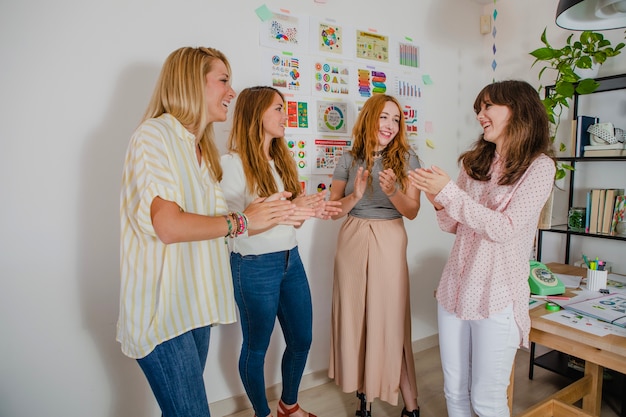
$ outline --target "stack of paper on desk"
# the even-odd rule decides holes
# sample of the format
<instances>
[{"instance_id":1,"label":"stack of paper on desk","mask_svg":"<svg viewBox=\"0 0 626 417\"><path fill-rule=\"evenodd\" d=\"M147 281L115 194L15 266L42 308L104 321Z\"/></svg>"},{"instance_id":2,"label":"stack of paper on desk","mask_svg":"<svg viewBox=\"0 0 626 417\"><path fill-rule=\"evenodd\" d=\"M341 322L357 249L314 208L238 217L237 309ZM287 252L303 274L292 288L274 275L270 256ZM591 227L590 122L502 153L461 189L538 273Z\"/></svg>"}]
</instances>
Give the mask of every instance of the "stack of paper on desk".
<instances>
[{"instance_id":1,"label":"stack of paper on desk","mask_svg":"<svg viewBox=\"0 0 626 417\"><path fill-rule=\"evenodd\" d=\"M622 327L626 327L626 295L620 293L616 293L569 304L562 306L567 310L575 312L579 314L592 317Z\"/></svg>"}]
</instances>

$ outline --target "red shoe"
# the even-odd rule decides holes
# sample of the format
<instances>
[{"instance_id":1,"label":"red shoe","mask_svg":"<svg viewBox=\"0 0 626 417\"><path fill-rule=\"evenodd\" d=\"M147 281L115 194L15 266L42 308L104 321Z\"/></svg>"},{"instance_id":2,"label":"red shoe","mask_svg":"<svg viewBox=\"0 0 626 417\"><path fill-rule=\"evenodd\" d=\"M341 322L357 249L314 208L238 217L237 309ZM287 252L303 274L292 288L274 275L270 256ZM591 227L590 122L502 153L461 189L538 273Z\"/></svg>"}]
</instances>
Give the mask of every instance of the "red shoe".
<instances>
[{"instance_id":1,"label":"red shoe","mask_svg":"<svg viewBox=\"0 0 626 417\"><path fill-rule=\"evenodd\" d=\"M277 411L278 417L289 417L294 413L300 409L300 405L296 404L290 409L285 409L283 406L282 402L279 401L278 405L278 409ZM313 414L312 413L308 413L308 417L318 417Z\"/></svg>"}]
</instances>

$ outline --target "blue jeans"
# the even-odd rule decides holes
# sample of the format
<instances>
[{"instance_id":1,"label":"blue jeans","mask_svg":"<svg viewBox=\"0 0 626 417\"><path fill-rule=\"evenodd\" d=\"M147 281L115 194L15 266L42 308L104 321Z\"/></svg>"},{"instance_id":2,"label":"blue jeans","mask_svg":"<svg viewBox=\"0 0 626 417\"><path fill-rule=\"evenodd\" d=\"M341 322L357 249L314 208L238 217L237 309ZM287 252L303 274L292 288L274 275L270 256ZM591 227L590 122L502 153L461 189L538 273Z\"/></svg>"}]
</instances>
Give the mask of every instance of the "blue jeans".
<instances>
[{"instance_id":1,"label":"blue jeans","mask_svg":"<svg viewBox=\"0 0 626 417\"><path fill-rule=\"evenodd\" d=\"M292 250L259 255L242 256L236 253L231 253L231 263L236 301L239 309L243 340L239 363L239 371L244 388L257 416L264 417L270 414L265 390L264 367L265 357L277 316L285 338L286 346L281 365L282 383L281 401L286 404L293 404L297 402L298 391L312 339L312 308L310 291L306 274L296 246Z\"/></svg>"},{"instance_id":2,"label":"blue jeans","mask_svg":"<svg viewBox=\"0 0 626 417\"><path fill-rule=\"evenodd\" d=\"M210 327L208 326L189 331L179 336L160 344L149 354L145 357L137 360L149 383L161 409L163 417L210 417L209 407L204 384L203 374L209 347L210 333Z\"/></svg>"}]
</instances>

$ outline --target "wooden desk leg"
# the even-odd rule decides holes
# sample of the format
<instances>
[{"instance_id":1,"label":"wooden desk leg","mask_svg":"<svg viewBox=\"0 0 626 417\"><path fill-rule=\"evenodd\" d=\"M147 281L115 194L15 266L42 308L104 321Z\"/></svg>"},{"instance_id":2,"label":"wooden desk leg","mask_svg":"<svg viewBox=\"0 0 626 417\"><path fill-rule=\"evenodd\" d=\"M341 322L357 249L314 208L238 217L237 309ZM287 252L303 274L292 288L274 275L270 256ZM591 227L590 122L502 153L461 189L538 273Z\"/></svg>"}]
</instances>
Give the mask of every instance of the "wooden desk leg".
<instances>
[{"instance_id":1,"label":"wooden desk leg","mask_svg":"<svg viewBox=\"0 0 626 417\"><path fill-rule=\"evenodd\" d=\"M585 375L591 375L591 388L589 393L583 396L582 409L589 414L593 416L600 416L602 395L603 373L604 368L596 364L586 361L585 366Z\"/></svg>"},{"instance_id":2,"label":"wooden desk leg","mask_svg":"<svg viewBox=\"0 0 626 417\"><path fill-rule=\"evenodd\" d=\"M510 376L510 382L507 390L508 406L510 411L510 415L513 415L513 402L514 382L515 366L515 362L514 362Z\"/></svg>"}]
</instances>

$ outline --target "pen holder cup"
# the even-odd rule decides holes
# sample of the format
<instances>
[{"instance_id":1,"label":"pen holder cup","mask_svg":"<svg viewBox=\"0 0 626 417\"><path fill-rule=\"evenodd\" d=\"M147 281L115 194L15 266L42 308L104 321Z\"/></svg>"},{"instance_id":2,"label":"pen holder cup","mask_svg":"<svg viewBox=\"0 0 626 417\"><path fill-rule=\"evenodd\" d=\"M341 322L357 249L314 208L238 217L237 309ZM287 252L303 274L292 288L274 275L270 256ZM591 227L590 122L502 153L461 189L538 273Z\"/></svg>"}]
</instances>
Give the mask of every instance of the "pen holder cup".
<instances>
[{"instance_id":1,"label":"pen holder cup","mask_svg":"<svg viewBox=\"0 0 626 417\"><path fill-rule=\"evenodd\" d=\"M608 271L604 270L595 270L587 269L587 289L591 291L598 291L601 289L606 289L607 285L607 281Z\"/></svg>"}]
</instances>

